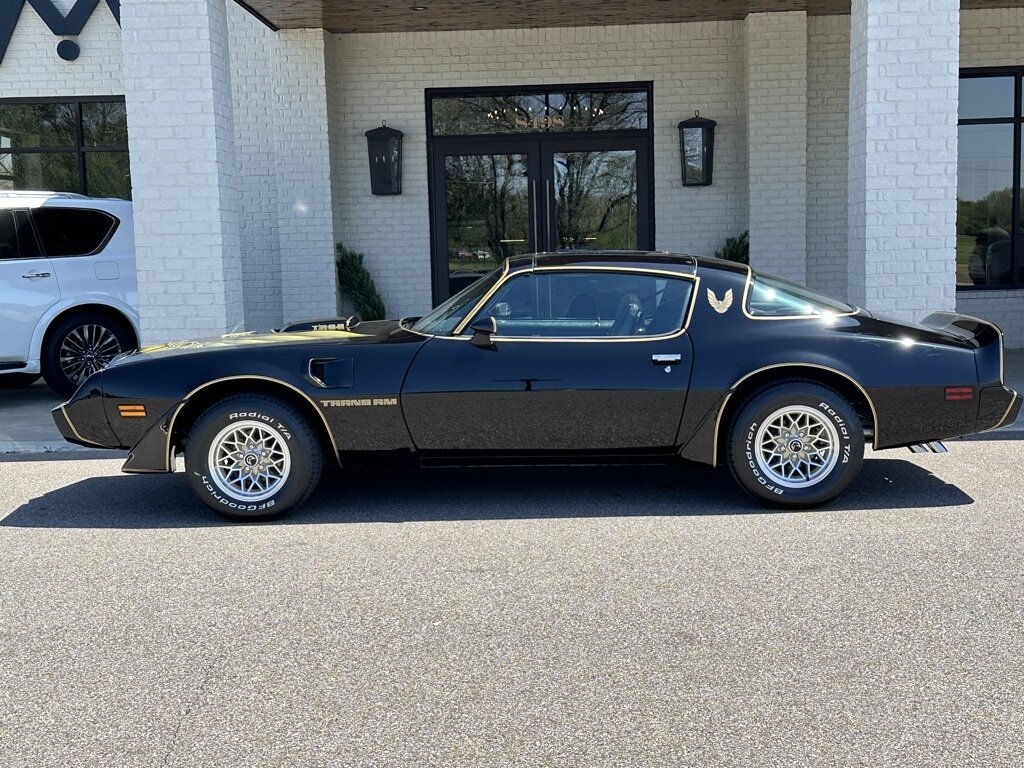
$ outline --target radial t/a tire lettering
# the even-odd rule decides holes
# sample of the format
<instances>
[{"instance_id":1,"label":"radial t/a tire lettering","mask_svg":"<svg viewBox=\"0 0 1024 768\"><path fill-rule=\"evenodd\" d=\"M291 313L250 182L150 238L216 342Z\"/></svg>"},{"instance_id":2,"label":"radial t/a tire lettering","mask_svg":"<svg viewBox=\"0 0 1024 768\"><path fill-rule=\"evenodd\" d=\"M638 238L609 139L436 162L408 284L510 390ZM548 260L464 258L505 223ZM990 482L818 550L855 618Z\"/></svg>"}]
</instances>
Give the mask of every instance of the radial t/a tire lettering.
<instances>
[{"instance_id":1,"label":"radial t/a tire lettering","mask_svg":"<svg viewBox=\"0 0 1024 768\"><path fill-rule=\"evenodd\" d=\"M864 443L863 426L853 406L835 390L813 382L791 381L774 385L754 394L742 405L732 422L728 443L728 465L734 478L744 490L766 503L782 507L811 507L821 505L839 496L859 473L863 460Z\"/></svg>"},{"instance_id":2,"label":"radial t/a tire lettering","mask_svg":"<svg viewBox=\"0 0 1024 768\"><path fill-rule=\"evenodd\" d=\"M323 455L317 433L297 410L286 402L260 395L241 395L224 399L209 407L196 421L185 442L185 467L192 489L206 504L223 516L231 520L256 521L273 519L305 501L317 485L322 471Z\"/></svg>"}]
</instances>

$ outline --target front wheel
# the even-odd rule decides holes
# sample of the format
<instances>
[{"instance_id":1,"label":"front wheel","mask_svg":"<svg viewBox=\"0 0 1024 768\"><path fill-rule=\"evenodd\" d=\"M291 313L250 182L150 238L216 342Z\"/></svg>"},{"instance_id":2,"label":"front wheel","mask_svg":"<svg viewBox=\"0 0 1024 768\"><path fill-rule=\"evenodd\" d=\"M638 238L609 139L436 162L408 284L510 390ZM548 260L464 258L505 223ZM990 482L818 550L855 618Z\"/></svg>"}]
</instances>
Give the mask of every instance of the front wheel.
<instances>
[{"instance_id":1,"label":"front wheel","mask_svg":"<svg viewBox=\"0 0 1024 768\"><path fill-rule=\"evenodd\" d=\"M859 473L863 461L864 443L863 428L855 409L841 394L827 387L810 382L787 382L763 390L752 397L742 406L732 424L729 442L728 459L730 470L736 480L748 493L769 504L785 507L811 507L821 505L839 496Z\"/></svg>"},{"instance_id":2,"label":"front wheel","mask_svg":"<svg viewBox=\"0 0 1024 768\"><path fill-rule=\"evenodd\" d=\"M105 368L118 354L133 348L134 344L131 332L126 324L100 312L87 311L63 319L48 332L46 345L42 352L42 374L49 386L59 395L65 398L70 397L88 377Z\"/></svg>"},{"instance_id":3,"label":"front wheel","mask_svg":"<svg viewBox=\"0 0 1024 768\"><path fill-rule=\"evenodd\" d=\"M185 467L192 489L206 504L225 517L234 520L255 521L271 519L302 503L312 492L320 478L322 466L322 451L317 434L304 417L289 404L269 397L242 395L228 398L214 404L201 415L192 428L185 442Z\"/></svg>"}]
</instances>

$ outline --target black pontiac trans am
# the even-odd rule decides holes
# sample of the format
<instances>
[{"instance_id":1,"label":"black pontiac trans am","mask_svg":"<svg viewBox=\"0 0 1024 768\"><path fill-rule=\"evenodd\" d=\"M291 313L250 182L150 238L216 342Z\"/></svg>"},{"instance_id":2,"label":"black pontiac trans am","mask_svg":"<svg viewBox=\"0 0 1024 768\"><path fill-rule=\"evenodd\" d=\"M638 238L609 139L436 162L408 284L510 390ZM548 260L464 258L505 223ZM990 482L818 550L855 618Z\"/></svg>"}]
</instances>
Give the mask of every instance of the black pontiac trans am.
<instances>
[{"instance_id":1,"label":"black pontiac trans am","mask_svg":"<svg viewBox=\"0 0 1024 768\"><path fill-rule=\"evenodd\" d=\"M940 451L942 439L997 428L1016 419L1022 399L1003 385L1002 338L997 326L947 311L932 314L919 325L896 322L732 262L663 253L573 252L514 257L422 318L366 323L353 318L294 324L277 332L162 344L118 357L52 413L66 440L88 446L130 450L124 472L172 473L179 451L194 491L212 508L233 519L264 520L303 502L315 488L324 466L390 462L398 465L687 461L728 466L737 482L754 497L781 507L810 507L837 497L860 471L865 446Z\"/></svg>"}]
</instances>

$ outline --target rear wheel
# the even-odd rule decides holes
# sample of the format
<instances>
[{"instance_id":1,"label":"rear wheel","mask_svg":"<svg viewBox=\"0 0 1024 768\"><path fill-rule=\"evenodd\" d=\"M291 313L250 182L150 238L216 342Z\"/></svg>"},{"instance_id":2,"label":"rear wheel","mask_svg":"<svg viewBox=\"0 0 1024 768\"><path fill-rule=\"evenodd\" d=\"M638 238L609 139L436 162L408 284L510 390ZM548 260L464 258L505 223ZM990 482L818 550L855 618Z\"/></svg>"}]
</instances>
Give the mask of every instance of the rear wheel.
<instances>
[{"instance_id":1,"label":"rear wheel","mask_svg":"<svg viewBox=\"0 0 1024 768\"><path fill-rule=\"evenodd\" d=\"M816 383L793 381L773 386L753 395L739 410L731 427L728 461L733 476L744 489L759 499L773 505L787 507L810 507L823 504L839 496L858 474L862 464L864 447L863 427L853 406L838 392Z\"/></svg>"},{"instance_id":2,"label":"rear wheel","mask_svg":"<svg viewBox=\"0 0 1024 768\"><path fill-rule=\"evenodd\" d=\"M70 397L81 384L90 376L106 367L116 355L133 348L133 340L131 331L127 324L100 312L89 311L66 317L51 328L47 335L47 341L42 353L42 373L48 385L61 397Z\"/></svg>"},{"instance_id":3,"label":"rear wheel","mask_svg":"<svg viewBox=\"0 0 1024 768\"><path fill-rule=\"evenodd\" d=\"M316 433L303 416L287 403L266 396L244 395L225 399L209 407L198 419L188 435L185 445L186 473L194 491L204 502L223 516L234 520L255 521L271 519L302 503L311 494L319 480L322 468L322 449Z\"/></svg>"}]
</instances>

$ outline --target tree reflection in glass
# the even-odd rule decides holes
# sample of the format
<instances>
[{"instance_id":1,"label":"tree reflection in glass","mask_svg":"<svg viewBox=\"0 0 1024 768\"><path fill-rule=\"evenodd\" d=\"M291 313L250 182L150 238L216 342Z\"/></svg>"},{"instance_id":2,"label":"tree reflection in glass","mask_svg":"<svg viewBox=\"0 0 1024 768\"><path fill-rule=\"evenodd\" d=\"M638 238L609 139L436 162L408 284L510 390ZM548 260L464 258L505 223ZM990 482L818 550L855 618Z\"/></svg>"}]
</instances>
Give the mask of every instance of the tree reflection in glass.
<instances>
[{"instance_id":1,"label":"tree reflection in glass","mask_svg":"<svg viewBox=\"0 0 1024 768\"><path fill-rule=\"evenodd\" d=\"M635 249L637 245L637 182L636 153L631 150L554 153L557 237L559 249Z\"/></svg>"},{"instance_id":2,"label":"tree reflection in glass","mask_svg":"<svg viewBox=\"0 0 1024 768\"><path fill-rule=\"evenodd\" d=\"M527 159L525 154L490 154L486 155L455 155L446 158L446 182L449 276L456 277L465 273L481 273L491 270L507 257L525 252L529 249L528 234L529 216Z\"/></svg>"},{"instance_id":3,"label":"tree reflection in glass","mask_svg":"<svg viewBox=\"0 0 1024 768\"><path fill-rule=\"evenodd\" d=\"M961 125L959 129L957 216L957 284L962 285L996 285L1016 282L1011 267L1011 236L1013 216L1013 189L1012 182L1013 154L1013 126L1009 124L982 125Z\"/></svg>"}]
</instances>

